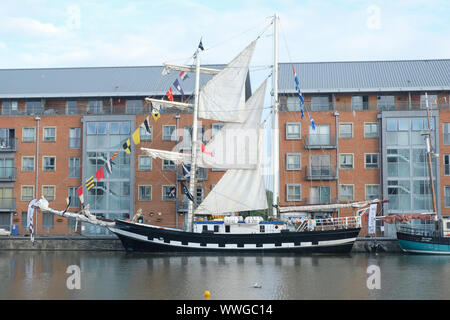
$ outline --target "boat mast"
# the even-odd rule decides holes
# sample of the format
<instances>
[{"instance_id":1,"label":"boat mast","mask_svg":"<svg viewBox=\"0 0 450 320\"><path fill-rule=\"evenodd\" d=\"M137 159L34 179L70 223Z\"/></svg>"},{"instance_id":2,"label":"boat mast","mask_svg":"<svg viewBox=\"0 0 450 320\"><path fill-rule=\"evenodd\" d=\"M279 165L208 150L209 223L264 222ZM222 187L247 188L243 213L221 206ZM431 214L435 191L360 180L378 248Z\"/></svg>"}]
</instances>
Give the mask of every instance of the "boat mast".
<instances>
[{"instance_id":1,"label":"boat mast","mask_svg":"<svg viewBox=\"0 0 450 320\"><path fill-rule=\"evenodd\" d=\"M197 146L198 108L199 85L200 71L200 48L198 48L195 54L196 62L195 90L194 102L193 119L192 130L191 153L192 158L191 162L190 177L190 181L189 190L192 195L196 195L195 188L196 170ZM186 225L187 231L192 231L193 223L194 202L189 201L188 207L188 211Z\"/></svg>"},{"instance_id":2,"label":"boat mast","mask_svg":"<svg viewBox=\"0 0 450 320\"><path fill-rule=\"evenodd\" d=\"M425 93L426 107L428 126L428 132L425 134L426 138L427 153L428 159L428 163L430 179L430 186L432 195L433 211L435 213L439 215L437 211L436 200L433 175L432 163L432 159L431 154L433 149L432 145L431 132L431 117L429 108L428 97L427 93Z\"/></svg>"},{"instance_id":3,"label":"boat mast","mask_svg":"<svg viewBox=\"0 0 450 320\"><path fill-rule=\"evenodd\" d=\"M278 92L278 22L279 18L278 14L275 14L273 22L274 28L274 53L273 74L272 72L273 80L273 96L274 100L273 109L273 120L272 127L273 133L272 150L273 172L273 195L272 199L273 211L273 217L278 218L279 193L279 118L278 113L279 109Z\"/></svg>"}]
</instances>

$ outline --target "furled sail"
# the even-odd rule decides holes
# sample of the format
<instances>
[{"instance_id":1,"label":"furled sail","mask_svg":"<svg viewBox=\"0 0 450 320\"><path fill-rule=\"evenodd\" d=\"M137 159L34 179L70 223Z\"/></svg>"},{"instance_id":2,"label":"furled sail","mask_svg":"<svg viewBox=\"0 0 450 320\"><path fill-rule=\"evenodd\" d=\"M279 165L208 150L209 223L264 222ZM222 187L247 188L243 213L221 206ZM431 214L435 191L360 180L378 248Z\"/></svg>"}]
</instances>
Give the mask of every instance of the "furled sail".
<instances>
[{"instance_id":1,"label":"furled sail","mask_svg":"<svg viewBox=\"0 0 450 320\"><path fill-rule=\"evenodd\" d=\"M245 108L245 84L248 72L249 65L257 41L255 40L246 48L222 70L210 80L205 85L200 91L199 98L198 118L210 119L227 122L244 122L247 118L248 114Z\"/></svg>"}]
</instances>

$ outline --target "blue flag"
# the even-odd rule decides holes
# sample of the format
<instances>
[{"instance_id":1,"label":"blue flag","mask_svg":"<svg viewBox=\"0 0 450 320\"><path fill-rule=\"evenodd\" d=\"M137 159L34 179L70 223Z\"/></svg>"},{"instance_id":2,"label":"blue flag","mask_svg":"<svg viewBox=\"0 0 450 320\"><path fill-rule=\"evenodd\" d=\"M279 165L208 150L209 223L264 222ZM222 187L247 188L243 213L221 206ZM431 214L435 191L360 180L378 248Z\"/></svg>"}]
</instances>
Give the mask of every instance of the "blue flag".
<instances>
[{"instance_id":1,"label":"blue flag","mask_svg":"<svg viewBox=\"0 0 450 320\"><path fill-rule=\"evenodd\" d=\"M182 187L182 192L187 196L190 201L194 202L194 199L192 195L182 181L180 181L180 183Z\"/></svg>"},{"instance_id":2,"label":"blue flag","mask_svg":"<svg viewBox=\"0 0 450 320\"><path fill-rule=\"evenodd\" d=\"M176 89L181 93L182 97L182 101L186 100L185 99L185 97L183 89L182 89L180 84L178 80L179 79L176 79L173 84Z\"/></svg>"},{"instance_id":3,"label":"blue flag","mask_svg":"<svg viewBox=\"0 0 450 320\"><path fill-rule=\"evenodd\" d=\"M292 66L294 77L294 78L296 85L295 87L298 94L299 99L300 103L301 118L303 119L304 115L303 107L304 103L304 99L301 93L299 85L299 80L294 67L292 64Z\"/></svg>"},{"instance_id":4,"label":"blue flag","mask_svg":"<svg viewBox=\"0 0 450 320\"><path fill-rule=\"evenodd\" d=\"M308 114L311 122L312 128L314 131L316 129L314 120L313 119L311 116L311 115Z\"/></svg>"},{"instance_id":5,"label":"blue flag","mask_svg":"<svg viewBox=\"0 0 450 320\"><path fill-rule=\"evenodd\" d=\"M186 165L182 164L182 169L183 177L186 179L190 177L190 172L191 168L190 165Z\"/></svg>"}]
</instances>

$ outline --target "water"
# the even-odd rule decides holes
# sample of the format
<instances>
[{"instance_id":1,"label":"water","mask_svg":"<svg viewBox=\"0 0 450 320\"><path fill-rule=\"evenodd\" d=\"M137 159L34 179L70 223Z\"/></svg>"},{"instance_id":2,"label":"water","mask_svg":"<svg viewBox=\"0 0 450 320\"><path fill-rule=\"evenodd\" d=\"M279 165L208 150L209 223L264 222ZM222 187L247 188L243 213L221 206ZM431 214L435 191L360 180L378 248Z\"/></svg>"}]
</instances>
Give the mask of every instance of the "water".
<instances>
[{"instance_id":1,"label":"water","mask_svg":"<svg viewBox=\"0 0 450 320\"><path fill-rule=\"evenodd\" d=\"M140 299L186 300L203 299L204 290L211 291L211 299L263 300L318 299L361 299L365 300L386 299L447 299L450 294L450 256L432 256L355 254L342 256L228 256L221 255L207 256L132 254L121 252L63 252L3 251L0 255L0 299ZM65 272L70 265L78 265L81 271L80 284L82 288L69 290L66 281L72 275ZM367 281L371 274L367 273L367 268L373 264L380 268L380 289L368 290ZM256 282L261 288L253 288Z\"/></svg>"}]
</instances>

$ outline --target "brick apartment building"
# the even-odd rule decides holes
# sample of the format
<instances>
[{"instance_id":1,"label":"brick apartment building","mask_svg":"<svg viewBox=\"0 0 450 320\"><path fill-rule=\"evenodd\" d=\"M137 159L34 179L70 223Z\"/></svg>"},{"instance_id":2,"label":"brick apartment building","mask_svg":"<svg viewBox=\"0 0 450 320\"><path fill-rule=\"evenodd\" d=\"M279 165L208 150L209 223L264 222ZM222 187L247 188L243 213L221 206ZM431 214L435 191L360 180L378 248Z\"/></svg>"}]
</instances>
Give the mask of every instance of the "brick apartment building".
<instances>
[{"instance_id":1,"label":"brick apartment building","mask_svg":"<svg viewBox=\"0 0 450 320\"><path fill-rule=\"evenodd\" d=\"M81 207L75 190L94 174L116 150L121 150L114 160L112 175L105 174L105 178L89 191L84 190L85 203L89 204L92 213L109 218L130 218L140 207L145 215L144 221L159 225L182 227L183 214L187 212L187 202L179 187L179 180L183 179L180 168L169 161L148 158L140 147L171 150L177 145L184 149L190 149L190 128L192 124L192 112L161 110L161 117L155 122L151 115L151 105L145 101L145 97L163 97L171 86L174 93L175 101L181 101L181 97L172 84L178 78L187 98L193 93L195 76L191 74L184 80L180 79L176 71L162 77L162 67L152 67L60 68L56 69L20 69L0 70L0 103L1 107L0 126L0 228L10 229L17 224L19 234L25 234L28 202L44 195L54 209L63 210L66 206L66 198L72 195L71 212ZM76 222L40 212L37 221L37 234L68 234L74 232ZM224 172L201 169L198 175L198 187L195 196L200 200L205 197ZM149 115L152 134L148 134L144 128L140 129L140 144L136 146L131 142L131 154L127 155L121 146ZM209 120L202 120L200 129L206 143L208 131L217 129L221 125ZM82 232L86 234L103 234L105 230L97 227L83 226ZM172 187L177 186L177 194L175 198L169 195ZM212 76L201 75L201 86ZM250 81L248 77L246 97L250 96Z\"/></svg>"},{"instance_id":2,"label":"brick apartment building","mask_svg":"<svg viewBox=\"0 0 450 320\"><path fill-rule=\"evenodd\" d=\"M309 111L316 124L316 130L312 130L308 115L301 121L299 104L291 64L280 64L279 83L281 111L279 117L280 139L280 202L282 206L344 202L378 198L389 200L384 206L384 214L403 213L418 213L432 211L432 207L428 168L426 162L426 147L422 132L427 126L425 106L425 93L427 93L432 110L434 151L440 156L434 158L434 171L438 208L445 215L450 215L450 60L417 60L411 61L343 62L317 63L293 63L300 80L300 87L305 100L305 110ZM322 212L316 215L351 215L352 209L346 209L339 212ZM395 236L393 227L385 226L384 235Z\"/></svg>"}]
</instances>

